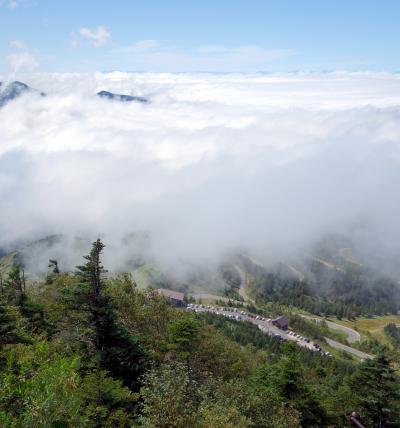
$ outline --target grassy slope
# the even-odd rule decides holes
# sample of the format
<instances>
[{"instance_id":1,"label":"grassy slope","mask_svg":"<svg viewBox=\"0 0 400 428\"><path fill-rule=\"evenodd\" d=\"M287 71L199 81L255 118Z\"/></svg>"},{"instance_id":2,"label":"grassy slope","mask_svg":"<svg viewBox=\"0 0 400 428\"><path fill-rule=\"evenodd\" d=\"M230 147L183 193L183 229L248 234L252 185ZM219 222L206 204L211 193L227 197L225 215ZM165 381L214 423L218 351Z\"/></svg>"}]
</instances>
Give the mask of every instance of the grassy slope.
<instances>
[{"instance_id":1,"label":"grassy slope","mask_svg":"<svg viewBox=\"0 0 400 428\"><path fill-rule=\"evenodd\" d=\"M13 252L7 255L0 258L0 276L1 274L4 279L8 273L11 269L15 263L17 252Z\"/></svg>"},{"instance_id":2,"label":"grassy slope","mask_svg":"<svg viewBox=\"0 0 400 428\"><path fill-rule=\"evenodd\" d=\"M151 285L151 280L154 275L157 274L159 275L157 268L153 265L149 264L145 264L131 272L132 276L138 287L144 289Z\"/></svg>"}]
</instances>

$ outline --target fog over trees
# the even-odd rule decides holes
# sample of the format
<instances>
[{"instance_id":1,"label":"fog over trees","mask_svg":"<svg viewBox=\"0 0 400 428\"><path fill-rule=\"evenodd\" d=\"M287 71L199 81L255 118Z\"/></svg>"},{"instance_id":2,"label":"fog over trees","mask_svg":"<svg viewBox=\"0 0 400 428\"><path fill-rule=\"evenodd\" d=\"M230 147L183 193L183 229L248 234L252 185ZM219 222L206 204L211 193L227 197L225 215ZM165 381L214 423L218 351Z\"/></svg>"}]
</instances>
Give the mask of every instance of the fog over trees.
<instances>
[{"instance_id":1,"label":"fog over trees","mask_svg":"<svg viewBox=\"0 0 400 428\"><path fill-rule=\"evenodd\" d=\"M13 249L13 245L58 233L90 239L101 232L112 247L121 248L121 240L131 233L145 233L151 238L150 253L165 262L213 260L240 246L264 260L284 258L305 248L328 233L339 233L350 238L359 252L358 258L368 257L387 270L396 270L399 252L399 203L396 195L399 181L399 112L396 106L400 100L396 75L381 73L343 73L268 75L258 74L206 74L97 73L93 74L42 74L18 76L32 87L47 94L28 93L6 104L0 111L0 170L2 207L0 229L0 246ZM102 89L148 98L148 103L125 103L97 98L95 94ZM121 257L117 255L108 265L117 268ZM73 268L79 252L69 264ZM126 244L121 253L129 252Z\"/></svg>"}]
</instances>

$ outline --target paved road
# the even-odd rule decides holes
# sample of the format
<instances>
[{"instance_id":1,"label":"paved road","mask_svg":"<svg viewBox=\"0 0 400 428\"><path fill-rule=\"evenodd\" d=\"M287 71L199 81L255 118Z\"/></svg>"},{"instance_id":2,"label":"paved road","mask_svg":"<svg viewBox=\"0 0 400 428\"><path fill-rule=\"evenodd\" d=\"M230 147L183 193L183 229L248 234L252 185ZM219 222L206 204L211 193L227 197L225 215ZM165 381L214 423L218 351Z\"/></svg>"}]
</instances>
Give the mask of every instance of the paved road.
<instances>
[{"instance_id":1,"label":"paved road","mask_svg":"<svg viewBox=\"0 0 400 428\"><path fill-rule=\"evenodd\" d=\"M325 337L326 342L331 346L337 349L340 349L344 351L352 354L360 358L365 359L369 359L373 358L373 356L359 350L350 347L341 343Z\"/></svg>"},{"instance_id":2,"label":"paved road","mask_svg":"<svg viewBox=\"0 0 400 428\"><path fill-rule=\"evenodd\" d=\"M213 306L208 309L206 305L202 305L204 307L199 307L200 305L196 305L197 307L193 307L193 305L188 307L188 309L192 309L199 313L204 312L211 312L216 314L234 318L243 322L246 321L250 322L256 325L264 332L271 335L279 336L285 340L290 340L296 342L300 346L305 347L313 351L318 351L314 346L311 340L309 343L304 340L294 336L295 335L289 335L289 331L284 331L274 326L271 321L265 320L255 318L255 315L251 316L247 313L242 313L243 311L239 308L229 308L213 307Z\"/></svg>"},{"instance_id":3,"label":"paved road","mask_svg":"<svg viewBox=\"0 0 400 428\"><path fill-rule=\"evenodd\" d=\"M329 328L336 330L341 331L347 334L347 339L349 343L353 343L361 340L361 336L358 332L351 328L335 323L331 321L325 320L325 321ZM316 317L304 315L300 315L304 318L316 320L318 322L322 321L323 319Z\"/></svg>"},{"instance_id":4,"label":"paved road","mask_svg":"<svg viewBox=\"0 0 400 428\"><path fill-rule=\"evenodd\" d=\"M232 312L232 310L224 310L212 311L218 314L227 316L232 315L240 315L243 321L249 321L259 326L258 327L263 331L269 334L278 334L286 339L294 341L300 345L310 349L315 350L312 342L309 344L294 336L288 334L274 326L270 322L259 320L246 316L242 316L240 313L241 309L236 308L237 312ZM325 338L326 341L331 347L342 350L363 359L369 358L373 358L373 356L341 343L326 337ZM200 295L202 299L213 300L222 300L227 301L232 300L221 296L209 294L198 294L192 296L198 299ZM211 311L205 308L198 308L197 311L200 312ZM329 321L329 323L339 326L340 325ZM304 318L314 318L306 316L302 315Z\"/></svg>"},{"instance_id":5,"label":"paved road","mask_svg":"<svg viewBox=\"0 0 400 428\"><path fill-rule=\"evenodd\" d=\"M296 337L288 334L275 327L269 322L255 319L247 316L243 318L241 314L242 320L246 320L258 325L261 330L269 334L278 334L286 339L296 341L301 346L303 346L316 351L312 343L307 343ZM327 343L334 348L339 349L364 359L374 357L370 355L358 350L342 344L329 338L325 337ZM347 340L351 343L362 339L359 333L352 329L326 320L328 327L345 332L348 336ZM255 301L248 296L245 289L246 281L246 276L244 271L239 266L235 265L235 267L239 273L241 280L239 291L240 296L246 301L255 305ZM231 301L237 304L243 303L221 296L205 293L201 293L199 294L194 294L193 297L198 300L219 300L227 302ZM233 314L231 311L218 311L222 315L228 316ZM301 315L306 318L312 318L318 320L322 319L303 315ZM207 311L207 309L197 309L200 311ZM236 310L240 312L240 308Z\"/></svg>"}]
</instances>

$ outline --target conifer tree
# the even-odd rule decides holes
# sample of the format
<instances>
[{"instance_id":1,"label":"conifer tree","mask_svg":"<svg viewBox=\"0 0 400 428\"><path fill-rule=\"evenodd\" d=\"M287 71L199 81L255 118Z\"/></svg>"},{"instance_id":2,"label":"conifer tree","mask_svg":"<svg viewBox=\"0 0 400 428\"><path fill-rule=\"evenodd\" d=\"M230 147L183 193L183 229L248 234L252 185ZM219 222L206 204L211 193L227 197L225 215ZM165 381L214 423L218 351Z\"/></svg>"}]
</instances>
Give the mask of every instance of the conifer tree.
<instances>
[{"instance_id":1,"label":"conifer tree","mask_svg":"<svg viewBox=\"0 0 400 428\"><path fill-rule=\"evenodd\" d=\"M359 408L355 409L360 413L362 422L368 426L379 428L388 427L397 427L400 420L400 380L391 366L388 359L385 355L381 354L372 359L369 359L361 364L350 380L350 386L357 400Z\"/></svg>"},{"instance_id":2,"label":"conifer tree","mask_svg":"<svg viewBox=\"0 0 400 428\"><path fill-rule=\"evenodd\" d=\"M8 276L4 282L4 291L6 299L9 303L13 303L19 305L23 299L24 289L24 282L25 278L22 274L21 266L17 265L12 267L12 268L8 274Z\"/></svg>"},{"instance_id":3,"label":"conifer tree","mask_svg":"<svg viewBox=\"0 0 400 428\"><path fill-rule=\"evenodd\" d=\"M54 259L50 259L49 262L48 267L51 268L52 268L52 273L56 275L60 273L59 267L58 265L58 261Z\"/></svg>"},{"instance_id":4,"label":"conifer tree","mask_svg":"<svg viewBox=\"0 0 400 428\"><path fill-rule=\"evenodd\" d=\"M138 388L138 378L140 374L143 357L143 353L137 341L118 321L112 301L106 290L106 284L104 278L106 271L101 262L101 255L105 246L99 238L92 244L92 248L88 256L83 257L88 261L83 265L77 267L79 276L82 282L82 288L83 294L80 298L80 305L87 307L90 314L90 322L94 331L95 337L95 346L101 367L107 370L115 377L121 379L124 383L132 389Z\"/></svg>"},{"instance_id":5,"label":"conifer tree","mask_svg":"<svg viewBox=\"0 0 400 428\"><path fill-rule=\"evenodd\" d=\"M5 344L10 344L18 342L18 335L16 331L15 318L7 312L7 306L2 302L0 302L0 347Z\"/></svg>"}]
</instances>

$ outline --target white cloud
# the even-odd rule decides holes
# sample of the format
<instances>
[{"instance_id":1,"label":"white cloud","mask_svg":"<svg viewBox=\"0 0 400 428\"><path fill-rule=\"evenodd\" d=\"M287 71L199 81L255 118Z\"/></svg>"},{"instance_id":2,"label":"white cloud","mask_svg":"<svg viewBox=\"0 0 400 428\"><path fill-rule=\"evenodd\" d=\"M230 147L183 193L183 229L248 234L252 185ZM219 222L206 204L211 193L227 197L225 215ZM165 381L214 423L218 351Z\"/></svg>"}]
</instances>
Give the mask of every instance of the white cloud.
<instances>
[{"instance_id":1,"label":"white cloud","mask_svg":"<svg viewBox=\"0 0 400 428\"><path fill-rule=\"evenodd\" d=\"M11 73L27 72L36 70L39 66L39 63L36 57L31 53L25 51L23 52L13 53L7 56L7 60L9 68Z\"/></svg>"},{"instance_id":2,"label":"white cloud","mask_svg":"<svg viewBox=\"0 0 400 428\"><path fill-rule=\"evenodd\" d=\"M15 39L17 40L12 40L10 43L10 47L14 49L18 49L21 50L26 49L26 47L24 43L20 40L19 40Z\"/></svg>"},{"instance_id":3,"label":"white cloud","mask_svg":"<svg viewBox=\"0 0 400 428\"><path fill-rule=\"evenodd\" d=\"M103 26L99 26L95 29L90 29L86 27L84 27L80 28L79 33L81 37L90 41L94 46L98 47L102 46L108 41L111 36L111 32L105 27Z\"/></svg>"},{"instance_id":4,"label":"white cloud","mask_svg":"<svg viewBox=\"0 0 400 428\"><path fill-rule=\"evenodd\" d=\"M47 97L26 97L9 104L0 111L0 198L3 202L0 214L0 243L28 237L39 237L57 231L88 235L104 231L106 243L131 231L150 231L154 252L161 257L197 259L203 257L213 257L239 245L265 256L296 248L327 231L345 231L360 242L368 235L369 248L378 253L392 246L398 250L400 239L400 204L397 196L400 179L400 89L398 76L383 74L278 75L246 74L211 75L206 74L97 73L93 75L61 74L32 76L27 83L48 93ZM119 103L98 99L93 94L102 89L147 96L152 100L149 104Z\"/></svg>"}]
</instances>

